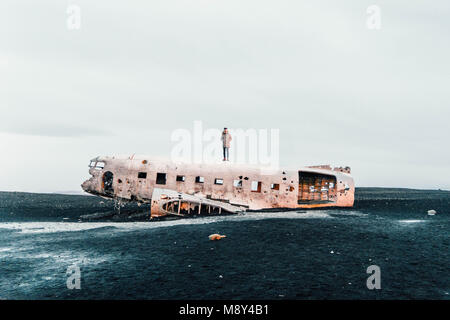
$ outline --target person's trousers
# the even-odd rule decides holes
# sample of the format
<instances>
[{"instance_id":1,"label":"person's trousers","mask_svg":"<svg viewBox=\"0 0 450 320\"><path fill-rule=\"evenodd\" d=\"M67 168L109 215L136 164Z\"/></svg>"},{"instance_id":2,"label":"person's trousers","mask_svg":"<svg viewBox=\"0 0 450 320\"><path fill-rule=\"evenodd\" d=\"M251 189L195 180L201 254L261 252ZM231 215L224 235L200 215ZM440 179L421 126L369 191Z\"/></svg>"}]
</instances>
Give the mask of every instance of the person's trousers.
<instances>
[{"instance_id":1,"label":"person's trousers","mask_svg":"<svg viewBox=\"0 0 450 320\"><path fill-rule=\"evenodd\" d=\"M223 153L224 159L230 160L229 159L229 148L227 147L223 147Z\"/></svg>"}]
</instances>

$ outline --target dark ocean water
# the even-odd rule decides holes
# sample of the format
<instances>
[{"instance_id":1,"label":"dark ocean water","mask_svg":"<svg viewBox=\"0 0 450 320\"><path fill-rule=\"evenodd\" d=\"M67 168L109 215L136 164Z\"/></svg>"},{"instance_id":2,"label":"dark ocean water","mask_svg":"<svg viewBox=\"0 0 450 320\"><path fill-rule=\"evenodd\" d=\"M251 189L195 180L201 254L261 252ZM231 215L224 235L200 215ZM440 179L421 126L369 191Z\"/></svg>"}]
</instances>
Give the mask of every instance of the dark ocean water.
<instances>
[{"instance_id":1,"label":"dark ocean water","mask_svg":"<svg viewBox=\"0 0 450 320\"><path fill-rule=\"evenodd\" d=\"M252 213L236 216L211 217L166 221L138 221L118 222L128 219L125 213L136 208L122 208L122 215L105 219L101 222L78 222L81 215L112 211L114 203L96 197L21 193L0 193L0 298L9 299L450 299L450 192L362 188L357 190L357 200L354 208L272 213ZM366 285L366 268L371 265L378 265L381 271L381 290L369 290ZM81 290L69 290L66 285L68 266L77 265L81 271ZM209 241L208 236L213 233L227 234L227 238L217 241ZM429 208L438 211L435 216L426 215Z\"/></svg>"}]
</instances>

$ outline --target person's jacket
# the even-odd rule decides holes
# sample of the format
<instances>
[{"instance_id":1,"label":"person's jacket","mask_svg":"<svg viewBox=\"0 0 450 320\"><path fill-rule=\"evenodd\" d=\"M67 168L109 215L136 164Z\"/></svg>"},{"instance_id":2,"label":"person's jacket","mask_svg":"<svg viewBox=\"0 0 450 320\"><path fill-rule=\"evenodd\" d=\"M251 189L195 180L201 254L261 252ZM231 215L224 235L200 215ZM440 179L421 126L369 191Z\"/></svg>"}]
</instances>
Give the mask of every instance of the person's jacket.
<instances>
[{"instance_id":1,"label":"person's jacket","mask_svg":"<svg viewBox=\"0 0 450 320\"><path fill-rule=\"evenodd\" d=\"M228 148L230 147L230 143L232 139L231 135L228 133L222 133L222 135L221 139L223 143L223 147L227 147Z\"/></svg>"}]
</instances>

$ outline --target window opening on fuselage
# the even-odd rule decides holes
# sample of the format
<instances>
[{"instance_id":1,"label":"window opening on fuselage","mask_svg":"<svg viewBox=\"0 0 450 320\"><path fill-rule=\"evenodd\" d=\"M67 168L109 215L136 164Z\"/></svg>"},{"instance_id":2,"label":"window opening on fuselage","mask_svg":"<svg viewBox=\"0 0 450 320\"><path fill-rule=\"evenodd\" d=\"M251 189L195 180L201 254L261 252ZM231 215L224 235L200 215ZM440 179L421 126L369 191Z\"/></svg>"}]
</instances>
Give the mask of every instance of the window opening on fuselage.
<instances>
[{"instance_id":1,"label":"window opening on fuselage","mask_svg":"<svg viewBox=\"0 0 450 320\"><path fill-rule=\"evenodd\" d=\"M166 173L157 173L156 182L156 184L164 184L162 185L166 184Z\"/></svg>"}]
</instances>

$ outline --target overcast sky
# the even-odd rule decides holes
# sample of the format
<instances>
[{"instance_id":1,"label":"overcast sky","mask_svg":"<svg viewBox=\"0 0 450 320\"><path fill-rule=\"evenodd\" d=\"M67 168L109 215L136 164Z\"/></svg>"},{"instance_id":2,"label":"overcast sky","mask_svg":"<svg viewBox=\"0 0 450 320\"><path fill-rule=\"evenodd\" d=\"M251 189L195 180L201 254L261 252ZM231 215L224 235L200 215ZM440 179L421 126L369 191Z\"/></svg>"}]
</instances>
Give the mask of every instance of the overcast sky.
<instances>
[{"instance_id":1,"label":"overcast sky","mask_svg":"<svg viewBox=\"0 0 450 320\"><path fill-rule=\"evenodd\" d=\"M170 140L171 133L178 128L192 129L194 120L202 120L205 128L280 129L280 164L288 167L318 164L350 165L357 186L378 186L450 189L450 40L450 1L393 1L207 0L176 1L172 0L110 1L91 0L47 1L1 0L0 8L0 190L44 192L80 190L80 185L88 176L88 161L98 155L121 154L146 154L169 157L174 144ZM81 7L81 29L68 30L66 8L72 3ZM381 30L372 30L367 27L367 7L373 3L381 7Z\"/></svg>"}]
</instances>

